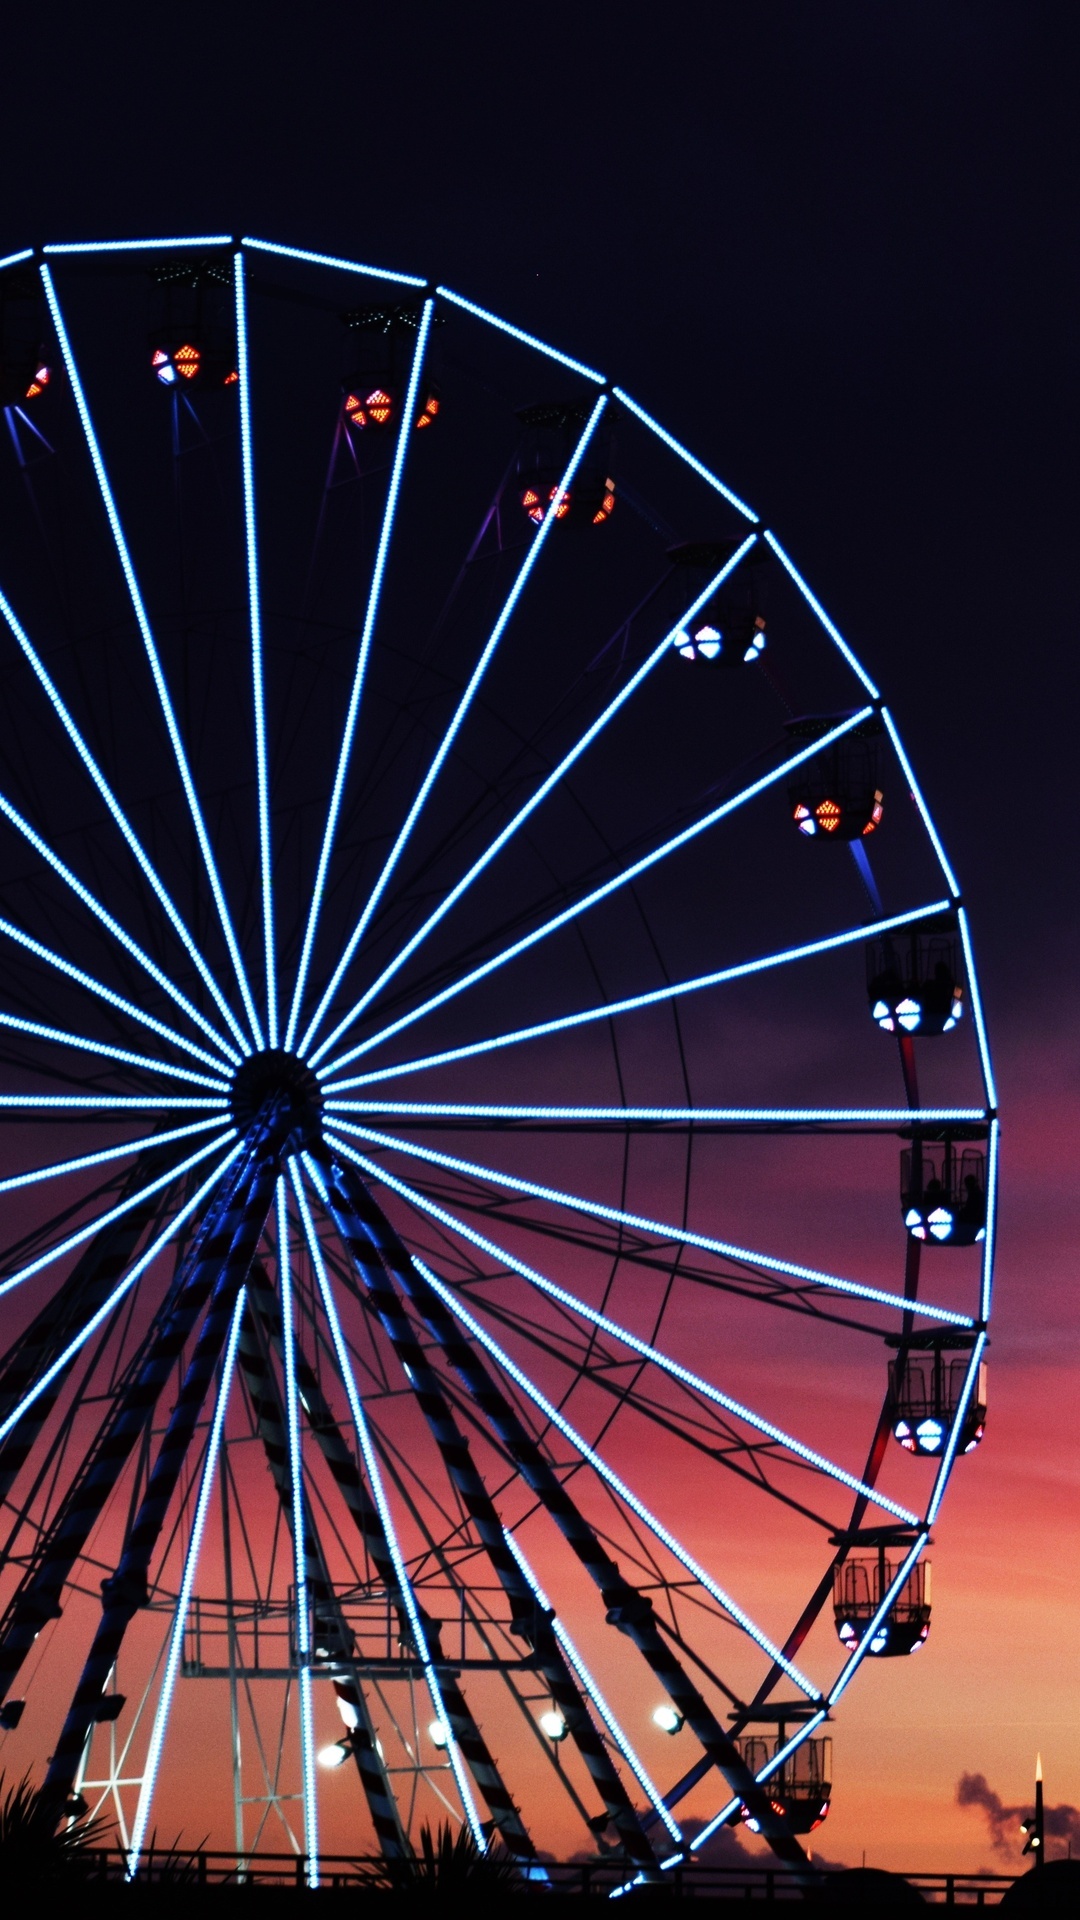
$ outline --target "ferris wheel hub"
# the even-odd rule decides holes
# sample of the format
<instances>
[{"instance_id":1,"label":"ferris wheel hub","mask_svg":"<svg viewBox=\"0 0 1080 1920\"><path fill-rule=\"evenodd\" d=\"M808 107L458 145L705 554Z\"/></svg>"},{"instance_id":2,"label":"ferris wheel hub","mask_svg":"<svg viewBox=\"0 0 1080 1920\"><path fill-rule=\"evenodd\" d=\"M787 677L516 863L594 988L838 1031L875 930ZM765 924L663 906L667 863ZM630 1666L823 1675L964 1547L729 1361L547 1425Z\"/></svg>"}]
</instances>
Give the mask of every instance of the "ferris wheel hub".
<instances>
[{"instance_id":1,"label":"ferris wheel hub","mask_svg":"<svg viewBox=\"0 0 1080 1920\"><path fill-rule=\"evenodd\" d=\"M247 1057L236 1071L232 1083L230 1102L233 1121L240 1133L246 1133L268 1101L277 1096L287 1102L288 1154L304 1151L317 1144L321 1137L322 1093L317 1077L300 1057L284 1049L267 1049Z\"/></svg>"}]
</instances>

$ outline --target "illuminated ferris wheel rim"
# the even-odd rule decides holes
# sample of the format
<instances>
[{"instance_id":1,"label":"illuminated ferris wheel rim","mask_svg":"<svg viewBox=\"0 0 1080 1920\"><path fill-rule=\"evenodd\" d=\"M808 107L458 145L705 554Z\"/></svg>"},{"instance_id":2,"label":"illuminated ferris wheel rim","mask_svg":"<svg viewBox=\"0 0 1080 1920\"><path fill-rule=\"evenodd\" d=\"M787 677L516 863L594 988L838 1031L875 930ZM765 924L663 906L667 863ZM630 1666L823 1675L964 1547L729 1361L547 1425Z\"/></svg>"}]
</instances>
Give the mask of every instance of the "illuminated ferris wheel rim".
<instances>
[{"instance_id":1,"label":"illuminated ferris wheel rim","mask_svg":"<svg viewBox=\"0 0 1080 1920\"><path fill-rule=\"evenodd\" d=\"M180 1099L0 1095L0 1109L162 1113L201 1110L203 1117L157 1139L210 1131L220 1122L229 1123L208 1145L199 1145L178 1171L200 1167L223 1146L226 1156L183 1213L190 1218L227 1176L234 1191L238 1166L255 1169L252 1144L266 1127L268 1101L288 1109L287 1145L296 1209L317 1267L317 1240L309 1226L312 1197L331 1205L334 1179L356 1167L430 1218L452 1216L384 1164L387 1151L466 1175L466 1177L659 1238L662 1244L691 1247L783 1275L807 1287L859 1298L962 1332L969 1343L965 1384L948 1434L942 1434L938 1471L926 1510L920 1515L890 1501L513 1256L507 1248L465 1227L455 1215L452 1228L569 1309L695 1388L891 1515L908 1532L907 1550L870 1624L848 1656L832 1689L820 1691L700 1569L708 1590L720 1594L731 1618L740 1622L798 1685L804 1687L811 1710L780 1757L774 1754L756 1777L762 1786L825 1718L846 1689L928 1540L964 1429L985 1346L994 1246L998 1105L960 890L882 695L836 628L772 531L762 528L759 517L625 391L601 374L441 285L404 274L248 237L196 236L195 238L45 245L0 260L0 269L37 262L138 625L150 660L235 978L230 992L240 994L240 1011L197 949L145 860L141 864L225 1022L225 1032L160 976L154 975L218 1052L211 1052L118 1000L124 1011L199 1060L200 1071L163 1067L206 1091ZM422 301L403 421L413 418L421 365L436 303L445 301L590 382L598 391L571 461L539 522L537 532L470 685L345 951L310 1019L305 991L409 438L404 426L398 437L354 685L300 958L286 1017L281 1020L270 828L268 761L243 257L248 251L413 288ZM243 962L48 262L62 256L225 248L233 250L243 480L256 748L264 997L261 1006ZM486 665L507 624L605 408L614 399L753 528L682 618L408 944L393 967L385 969L329 1033L322 1031L345 973L404 850ZM764 541L793 583L856 678L866 697L863 705L788 755L784 762L573 906L474 969L465 978L343 1051L334 1050L395 969L518 830L661 658L668 658L691 620L757 541ZM359 1059L876 717L895 752L932 846L945 886L944 896L897 915L648 993L394 1065L344 1074ZM431 1066L563 1030L952 914L963 950L984 1089L984 1106L831 1109L537 1106L376 1098L378 1085ZM981 1285L978 1314L964 1314L689 1231L686 1227L592 1202L587 1198L431 1149L401 1134L386 1135L379 1119L450 1119L524 1126L721 1128L895 1128L900 1125L984 1128L989 1149ZM646 1511L575 1429L555 1409L449 1287L412 1255L423 1282L424 1299L439 1302L642 1518ZM14 610L0 597L2 612L129 845L134 850L134 834L20 626ZM89 1235L71 1237L0 1284L8 1292ZM38 1170L32 1179L139 1152L145 1141ZM446 1743L467 1816L483 1839L455 1737ZM290 1243L285 1180L278 1179L278 1245ZM305 1737L305 1797L315 1831L310 1728ZM363 1449L363 1411L352 1410L373 1487L379 1484L374 1455ZM15 1428L34 1395L22 1401L0 1426L0 1442ZM692 1844L699 1847L707 1834L739 1808L738 1793ZM239 1333L239 1310L231 1322L226 1369L233 1367ZM162 1070L163 1062L112 1050L120 1061ZM142 964L152 964L114 922L113 931ZM401 1593L412 1616L404 1563L396 1568ZM126 1289L154 1255L146 1254L124 1278ZM295 1408L290 1412L290 1447L299 1447ZM347 1208L357 1189L336 1195L338 1206ZM159 1241L163 1245L181 1223L179 1215ZM297 1563L298 1592L305 1578L300 1555ZM0 1191L24 1184L23 1180L0 1182ZM586 1687L603 1719L606 1716L590 1685ZM175 1166L156 1185L176 1179ZM45 1038L46 1028L21 1025ZM643 1785L638 1763L627 1761ZM48 965L58 958L38 949ZM298 1539L303 1523L294 1510ZM524 1572L523 1556L510 1546ZM40 841L39 849L59 869Z\"/></svg>"}]
</instances>

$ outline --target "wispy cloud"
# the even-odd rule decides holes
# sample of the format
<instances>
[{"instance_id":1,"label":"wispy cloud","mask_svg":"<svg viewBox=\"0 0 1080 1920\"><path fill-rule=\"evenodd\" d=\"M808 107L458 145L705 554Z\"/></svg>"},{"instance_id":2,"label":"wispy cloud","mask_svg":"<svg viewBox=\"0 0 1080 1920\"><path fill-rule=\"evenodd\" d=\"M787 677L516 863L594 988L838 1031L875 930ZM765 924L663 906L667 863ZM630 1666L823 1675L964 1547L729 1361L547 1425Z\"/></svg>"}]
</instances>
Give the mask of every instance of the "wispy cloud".
<instances>
[{"instance_id":1,"label":"wispy cloud","mask_svg":"<svg viewBox=\"0 0 1080 1920\"><path fill-rule=\"evenodd\" d=\"M1021 1845L1020 1822L1031 1816L1030 1803L1006 1804L990 1786L984 1774L963 1772L957 1786L957 1803L962 1807L978 1807L984 1812L994 1850L1006 1854L1014 1854ZM1080 1809L1065 1802L1055 1806L1044 1807L1044 1826L1047 1839L1080 1842Z\"/></svg>"}]
</instances>

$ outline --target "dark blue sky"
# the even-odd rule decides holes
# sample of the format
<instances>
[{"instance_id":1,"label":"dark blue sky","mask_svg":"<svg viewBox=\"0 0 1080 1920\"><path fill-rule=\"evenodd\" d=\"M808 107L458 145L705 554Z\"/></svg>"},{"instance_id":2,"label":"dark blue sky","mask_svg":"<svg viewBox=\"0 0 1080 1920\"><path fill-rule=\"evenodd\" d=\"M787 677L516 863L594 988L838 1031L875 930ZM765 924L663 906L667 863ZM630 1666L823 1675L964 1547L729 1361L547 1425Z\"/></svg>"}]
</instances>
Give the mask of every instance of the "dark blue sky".
<instances>
[{"instance_id":1,"label":"dark blue sky","mask_svg":"<svg viewBox=\"0 0 1080 1920\"><path fill-rule=\"evenodd\" d=\"M1075 510L1076 157L1067 8L986 0L925 0L909 6L678 3L666 10L516 6L360 8L318 0L300 9L94 10L42 38L29 12L6 29L11 84L2 123L5 241L234 225L434 274L619 375L779 527L839 621L889 689L957 855L981 929L992 1003L1071 967L1074 925L1067 855L1077 697L1070 539Z\"/></svg>"}]
</instances>

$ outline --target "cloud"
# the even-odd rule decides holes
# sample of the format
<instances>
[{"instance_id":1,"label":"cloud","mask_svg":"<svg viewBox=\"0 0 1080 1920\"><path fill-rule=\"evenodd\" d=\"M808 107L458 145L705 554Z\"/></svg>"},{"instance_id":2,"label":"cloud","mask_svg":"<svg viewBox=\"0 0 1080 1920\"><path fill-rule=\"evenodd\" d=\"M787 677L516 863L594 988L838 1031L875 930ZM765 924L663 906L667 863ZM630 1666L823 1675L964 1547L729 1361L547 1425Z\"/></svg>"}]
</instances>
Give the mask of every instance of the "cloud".
<instances>
[{"instance_id":1,"label":"cloud","mask_svg":"<svg viewBox=\"0 0 1080 1920\"><path fill-rule=\"evenodd\" d=\"M964 1772L958 1782L956 1799L960 1807L981 1807L986 1819L993 1849L1009 1855L1021 1846L1020 1822L1032 1816L1030 1803L1007 1805L991 1787L984 1774ZM1044 1826L1046 1838L1080 1843L1080 1809L1066 1803L1044 1807Z\"/></svg>"},{"instance_id":2,"label":"cloud","mask_svg":"<svg viewBox=\"0 0 1080 1920\"><path fill-rule=\"evenodd\" d=\"M726 1825L717 1830L691 1857L696 1861L708 1866L741 1868L748 1866L760 1868L775 1864L773 1857L760 1851L750 1851L742 1842L737 1832ZM812 1851L815 1866L837 1870L846 1864L827 1858L816 1846L817 1832L800 1840L804 1848ZM699 1819L687 1818L682 1824L687 1841L692 1840L706 1823Z\"/></svg>"}]
</instances>

